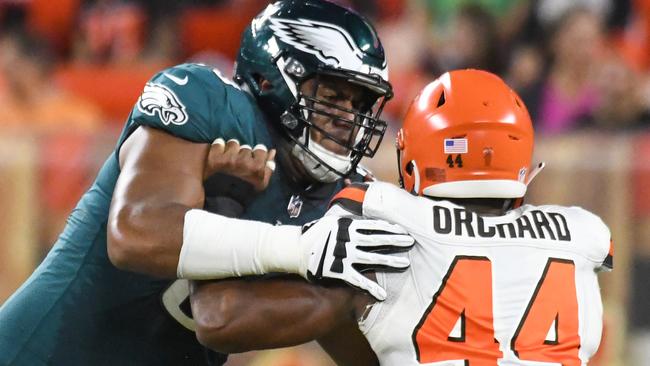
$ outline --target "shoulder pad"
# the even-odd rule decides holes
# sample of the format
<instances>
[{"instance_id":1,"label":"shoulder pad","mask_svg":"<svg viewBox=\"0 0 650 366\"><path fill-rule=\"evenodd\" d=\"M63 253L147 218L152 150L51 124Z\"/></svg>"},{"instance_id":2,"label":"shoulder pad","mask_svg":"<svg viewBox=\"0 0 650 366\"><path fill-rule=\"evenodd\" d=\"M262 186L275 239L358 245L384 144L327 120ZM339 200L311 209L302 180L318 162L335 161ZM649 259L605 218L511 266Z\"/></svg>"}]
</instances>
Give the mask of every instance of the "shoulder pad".
<instances>
[{"instance_id":1,"label":"shoulder pad","mask_svg":"<svg viewBox=\"0 0 650 366\"><path fill-rule=\"evenodd\" d=\"M368 188L368 184L358 183L353 183L344 188L335 195L330 202L329 207L336 205L340 206L347 211L355 215L360 216L362 215L362 210L365 194Z\"/></svg>"},{"instance_id":2,"label":"shoulder pad","mask_svg":"<svg viewBox=\"0 0 650 366\"><path fill-rule=\"evenodd\" d=\"M401 226L410 233L427 233L432 232L433 212L432 207L438 203L425 197L414 195L402 188L390 183L378 181L370 183L364 198L363 208L363 216L367 218L378 219L386 221ZM445 204L451 204L446 201Z\"/></svg>"},{"instance_id":3,"label":"shoulder pad","mask_svg":"<svg viewBox=\"0 0 650 366\"><path fill-rule=\"evenodd\" d=\"M553 206L540 206L539 209L557 212L565 218L572 237L571 241L583 255L596 263L596 268L609 265L613 264L613 249L610 230L600 217L580 207L575 206L571 207Z\"/></svg>"},{"instance_id":4,"label":"shoulder pad","mask_svg":"<svg viewBox=\"0 0 650 366\"><path fill-rule=\"evenodd\" d=\"M251 126L246 126L239 123L237 113L233 113L233 109L238 108L237 112L248 117L254 108L251 101L237 85L222 76L218 71L200 64L182 64L161 71L147 82L130 118L136 125L146 125L163 130L173 135L195 142L211 143L217 138L229 139L234 138L243 143L254 145L256 141L250 141L253 135Z\"/></svg>"}]
</instances>

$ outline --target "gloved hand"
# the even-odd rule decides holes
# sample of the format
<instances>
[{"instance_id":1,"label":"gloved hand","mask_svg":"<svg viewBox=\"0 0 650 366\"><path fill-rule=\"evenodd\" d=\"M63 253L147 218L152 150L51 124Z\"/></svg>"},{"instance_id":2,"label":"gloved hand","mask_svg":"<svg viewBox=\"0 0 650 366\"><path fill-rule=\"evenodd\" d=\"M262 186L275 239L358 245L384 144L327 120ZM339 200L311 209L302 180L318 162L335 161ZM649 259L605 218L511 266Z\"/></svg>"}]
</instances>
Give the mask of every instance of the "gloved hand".
<instances>
[{"instance_id":1,"label":"gloved hand","mask_svg":"<svg viewBox=\"0 0 650 366\"><path fill-rule=\"evenodd\" d=\"M179 260L178 277L190 279L215 279L274 273L296 273L311 281L341 280L352 286L365 291L380 301L386 299L386 292L374 281L363 276L362 272L369 270L398 271L405 270L410 264L408 258L394 254L411 248L415 241L400 226L377 220L329 215L303 226L285 225L273 225L255 221L234 219L200 210L189 210L185 218L184 241Z\"/></svg>"},{"instance_id":2,"label":"gloved hand","mask_svg":"<svg viewBox=\"0 0 650 366\"><path fill-rule=\"evenodd\" d=\"M354 287L366 291L380 302L386 298L386 291L375 282L361 273L370 270L397 271L404 271L411 265L407 257L394 255L394 253L408 250L414 245L414 239L401 227L381 220L359 219L347 217L326 216L303 226L302 233L299 240L304 254L304 260L300 269L301 275L312 281L332 279L341 280Z\"/></svg>"}]
</instances>

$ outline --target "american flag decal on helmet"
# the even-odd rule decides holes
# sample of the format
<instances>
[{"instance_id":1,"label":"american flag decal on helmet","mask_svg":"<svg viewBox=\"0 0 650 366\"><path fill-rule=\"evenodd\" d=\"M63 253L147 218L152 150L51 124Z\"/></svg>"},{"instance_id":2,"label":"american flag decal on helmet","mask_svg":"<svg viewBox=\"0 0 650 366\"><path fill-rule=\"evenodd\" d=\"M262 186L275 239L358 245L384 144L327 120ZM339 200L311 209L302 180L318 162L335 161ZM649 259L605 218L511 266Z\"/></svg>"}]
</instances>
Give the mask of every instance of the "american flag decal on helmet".
<instances>
[{"instance_id":1,"label":"american flag decal on helmet","mask_svg":"<svg viewBox=\"0 0 650 366\"><path fill-rule=\"evenodd\" d=\"M468 153L468 142L466 138L454 138L450 139L444 139L444 154L464 153Z\"/></svg>"}]
</instances>

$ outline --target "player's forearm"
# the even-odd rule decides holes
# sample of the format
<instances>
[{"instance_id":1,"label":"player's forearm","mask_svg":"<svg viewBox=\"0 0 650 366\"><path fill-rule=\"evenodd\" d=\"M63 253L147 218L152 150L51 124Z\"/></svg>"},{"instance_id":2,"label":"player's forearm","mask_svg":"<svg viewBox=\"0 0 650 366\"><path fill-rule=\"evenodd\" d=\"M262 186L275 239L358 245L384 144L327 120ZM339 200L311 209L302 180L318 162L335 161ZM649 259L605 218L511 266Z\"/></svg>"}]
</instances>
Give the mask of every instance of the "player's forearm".
<instances>
[{"instance_id":1,"label":"player's forearm","mask_svg":"<svg viewBox=\"0 0 650 366\"><path fill-rule=\"evenodd\" d=\"M348 287L328 288L312 285L301 279L284 277L280 279L272 279L258 280L246 278L195 284L191 296L192 310L197 326L197 337L202 344L217 351L232 353L297 345L323 336L343 322L355 319L354 297L356 292Z\"/></svg>"},{"instance_id":2,"label":"player's forearm","mask_svg":"<svg viewBox=\"0 0 650 366\"><path fill-rule=\"evenodd\" d=\"M379 363L377 356L371 348L367 340L358 327L356 320L350 320L339 325L330 332L317 340L320 345L335 362L338 366L377 366Z\"/></svg>"},{"instance_id":3,"label":"player's forearm","mask_svg":"<svg viewBox=\"0 0 650 366\"><path fill-rule=\"evenodd\" d=\"M166 278L175 278L177 274L178 259L183 239L183 225L185 213L192 208L180 204L168 203L166 204L133 204L125 205L112 214L108 226L108 253L111 261L117 268Z\"/></svg>"}]
</instances>

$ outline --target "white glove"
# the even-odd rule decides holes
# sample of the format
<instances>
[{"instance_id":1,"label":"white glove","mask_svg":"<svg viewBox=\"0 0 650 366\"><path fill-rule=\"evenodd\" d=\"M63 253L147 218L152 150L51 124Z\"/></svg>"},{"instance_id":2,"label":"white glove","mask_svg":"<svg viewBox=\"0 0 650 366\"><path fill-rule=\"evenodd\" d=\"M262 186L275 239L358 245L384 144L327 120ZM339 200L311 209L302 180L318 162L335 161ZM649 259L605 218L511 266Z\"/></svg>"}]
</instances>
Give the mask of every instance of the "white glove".
<instances>
[{"instance_id":1,"label":"white glove","mask_svg":"<svg viewBox=\"0 0 650 366\"><path fill-rule=\"evenodd\" d=\"M185 218L183 240L177 271L178 278L201 280L247 276L281 272L298 274L311 281L341 280L355 287L368 292L378 300L385 300L386 292L377 283L363 276L360 272L376 269L387 271L405 270L410 264L407 257L390 254L410 249L415 241L400 226L377 220L335 216L327 216L303 226L282 225L274 226L263 222L235 219L195 209L187 212Z\"/></svg>"},{"instance_id":2,"label":"white glove","mask_svg":"<svg viewBox=\"0 0 650 366\"><path fill-rule=\"evenodd\" d=\"M300 269L301 275L311 281L317 281L331 279L341 280L356 288L366 291L375 298L381 301L385 299L387 295L385 290L375 282L361 274L361 272L378 269L385 271L402 271L407 269L410 263L407 257L393 255L385 253L403 252L411 248L415 242L402 227L384 221L364 219L355 219L348 217L327 216L303 226L302 233L299 239L305 258Z\"/></svg>"}]
</instances>

